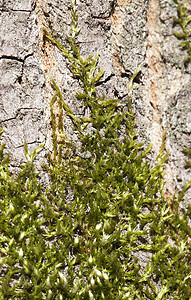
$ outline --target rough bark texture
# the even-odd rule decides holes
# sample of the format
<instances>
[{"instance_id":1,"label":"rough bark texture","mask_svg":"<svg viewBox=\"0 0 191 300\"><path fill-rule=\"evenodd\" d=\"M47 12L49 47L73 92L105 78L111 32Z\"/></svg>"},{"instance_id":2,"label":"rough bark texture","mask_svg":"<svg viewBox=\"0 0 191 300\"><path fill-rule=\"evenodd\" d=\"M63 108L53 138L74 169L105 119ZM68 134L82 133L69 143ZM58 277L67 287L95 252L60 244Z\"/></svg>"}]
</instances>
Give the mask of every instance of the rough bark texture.
<instances>
[{"instance_id":1,"label":"rough bark texture","mask_svg":"<svg viewBox=\"0 0 191 300\"><path fill-rule=\"evenodd\" d=\"M172 32L173 20L177 13L173 0L78 0L79 23L81 28L79 41L84 57L98 52L100 57L99 66L106 71L98 88L100 93L109 98L117 97L123 102L127 101L129 80L139 65L144 62L142 69L135 81L133 99L133 105L136 112L137 121L140 137L146 144L153 142L153 151L151 156L153 160L159 150L164 129L168 132L166 148L169 153L169 159L166 168L166 195L172 195L189 179L190 173L185 167L185 157L182 151L182 146L190 149L191 119L191 67L185 68L183 62L183 57L187 54L178 47L179 42ZM44 27L66 45L66 36L69 32L71 23L70 12L70 0L0 0L0 17L1 21L0 34L0 64L1 68L0 91L0 126L4 128L3 138L12 157L12 165L17 166L24 158L23 144L25 139L32 149L45 141L45 149L41 154L42 158L51 147L51 135L49 115L49 103L53 90L50 82L52 76L62 90L65 100L80 114L82 110L75 100L75 90L79 87L72 77L60 52L48 41L43 39L42 29ZM70 136L76 137L71 130L69 120L65 120L66 127Z\"/></svg>"}]
</instances>

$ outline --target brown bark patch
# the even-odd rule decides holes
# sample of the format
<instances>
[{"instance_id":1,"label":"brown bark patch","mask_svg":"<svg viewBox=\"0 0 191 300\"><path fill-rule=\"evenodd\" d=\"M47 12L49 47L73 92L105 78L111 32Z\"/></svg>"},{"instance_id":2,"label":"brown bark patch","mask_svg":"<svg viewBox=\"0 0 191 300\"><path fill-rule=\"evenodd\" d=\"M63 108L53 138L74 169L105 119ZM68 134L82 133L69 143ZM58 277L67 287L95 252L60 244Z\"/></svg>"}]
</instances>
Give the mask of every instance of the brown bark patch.
<instances>
[{"instance_id":1,"label":"brown bark patch","mask_svg":"<svg viewBox=\"0 0 191 300\"><path fill-rule=\"evenodd\" d=\"M161 61L160 52L160 44L159 40L160 32L158 24L160 6L159 5L159 1L157 0L151 0L149 4L149 9L147 17L147 25L149 36L148 34L146 57L148 65L148 77L149 101L154 108L157 107L158 102L160 95L160 91L158 88L158 83L160 79L160 74L164 73L163 72L163 71L160 67L160 59Z\"/></svg>"},{"instance_id":2,"label":"brown bark patch","mask_svg":"<svg viewBox=\"0 0 191 300\"><path fill-rule=\"evenodd\" d=\"M132 1L130 0L117 0L117 2L113 11L113 12L111 20L113 27L113 28L117 30L120 29L123 23L124 17L125 19L125 14L123 10L120 9L123 8L127 8L128 4Z\"/></svg>"},{"instance_id":3,"label":"brown bark patch","mask_svg":"<svg viewBox=\"0 0 191 300\"><path fill-rule=\"evenodd\" d=\"M149 131L150 138L153 143L153 150L157 153L159 152L161 144L163 132L163 128L161 122L163 112L167 104L166 94L167 88L166 72L163 60L162 59L162 43L163 39L161 29L159 17L160 17L160 0L150 0L149 4L149 8L147 18L147 25L148 33L146 55L146 60L148 67L147 80L145 84L145 91L144 100L148 103L153 107L152 118L152 122ZM174 196L175 189L173 181L172 168L168 165L166 165L165 170L165 179L166 183L165 185L166 197Z\"/></svg>"},{"instance_id":4,"label":"brown bark patch","mask_svg":"<svg viewBox=\"0 0 191 300\"><path fill-rule=\"evenodd\" d=\"M37 20L37 24L39 29L39 48L40 56L44 71L45 71L45 87L46 91L48 94L45 112L46 115L45 118L48 125L48 129L45 146L45 149L53 153L53 140L52 136L51 119L50 113L49 104L50 99L53 92L52 88L51 79L53 73L57 64L56 65L56 60L54 54L53 47L51 43L48 39L45 38L43 31L43 29L46 29L49 33L49 29L47 17L45 16L46 8L46 2L43 0L36 0L36 6L35 11Z\"/></svg>"},{"instance_id":5,"label":"brown bark patch","mask_svg":"<svg viewBox=\"0 0 191 300\"><path fill-rule=\"evenodd\" d=\"M40 41L39 45L41 58L45 72L49 74L55 65L55 62L53 53L50 41L47 40L44 36L43 32L43 28L46 28L48 31L47 19L46 21L45 13L44 13L46 8L45 7L46 3L42 0L37 0L36 3L36 13L39 30L39 37Z\"/></svg>"}]
</instances>

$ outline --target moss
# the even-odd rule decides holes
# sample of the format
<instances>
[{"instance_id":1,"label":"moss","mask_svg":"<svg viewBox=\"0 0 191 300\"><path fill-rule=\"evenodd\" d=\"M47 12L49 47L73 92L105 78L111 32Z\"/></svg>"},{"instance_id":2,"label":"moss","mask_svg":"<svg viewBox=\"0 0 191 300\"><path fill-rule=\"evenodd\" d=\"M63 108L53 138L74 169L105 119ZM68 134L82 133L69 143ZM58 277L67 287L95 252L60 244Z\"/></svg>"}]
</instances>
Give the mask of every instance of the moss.
<instances>
[{"instance_id":1,"label":"moss","mask_svg":"<svg viewBox=\"0 0 191 300\"><path fill-rule=\"evenodd\" d=\"M187 51L187 57L185 57L184 62L186 66L191 62L191 30L190 25L191 19L191 15L189 15L189 12L187 8L188 4L189 3L183 3L182 0L174 0L174 1L177 5L177 18L174 18L174 25L178 25L180 29L180 31L173 30L174 35L180 40L181 40L180 44L179 44L181 48L182 49Z\"/></svg>"},{"instance_id":2,"label":"moss","mask_svg":"<svg viewBox=\"0 0 191 300\"><path fill-rule=\"evenodd\" d=\"M189 184L184 188L178 199L165 199L163 189L163 167L167 156L164 152L164 139L154 167L150 166L147 156L151 149L151 145L145 150L144 145L139 143L135 127L135 120L131 105L131 91L135 74L130 82L129 102L123 107L117 99L106 100L97 96L96 84L104 73L97 70L98 56L83 59L80 54L80 49L76 43L76 38L79 33L75 3L73 0L71 36L67 38L70 47L66 48L45 31L45 36L60 49L70 65L71 72L80 85L80 90L76 94L76 101L81 101L85 109L89 111L89 117L77 117L65 102L58 86L53 79L55 94L50 103L53 140L53 155L48 158L47 165L43 167L49 176L50 183L47 189L40 184L39 175L35 170L34 161L42 146L30 154L25 143L25 151L27 162L21 166L21 170L17 176L13 177L9 170L9 158L3 154L3 145L0 152L0 223L1 234L0 239L1 299L158 299L189 299L191 295L191 253L190 244L191 230L189 223L191 208L181 214L180 205ZM64 113L72 120L74 129L78 132L79 148L65 138L62 117ZM146 264L141 259L143 252L147 258ZM56 105L57 115L54 111Z\"/></svg>"},{"instance_id":3,"label":"moss","mask_svg":"<svg viewBox=\"0 0 191 300\"><path fill-rule=\"evenodd\" d=\"M183 151L190 159L191 155L191 150L184 148L183 147ZM188 168L191 168L191 161L187 160L185 161Z\"/></svg>"}]
</instances>

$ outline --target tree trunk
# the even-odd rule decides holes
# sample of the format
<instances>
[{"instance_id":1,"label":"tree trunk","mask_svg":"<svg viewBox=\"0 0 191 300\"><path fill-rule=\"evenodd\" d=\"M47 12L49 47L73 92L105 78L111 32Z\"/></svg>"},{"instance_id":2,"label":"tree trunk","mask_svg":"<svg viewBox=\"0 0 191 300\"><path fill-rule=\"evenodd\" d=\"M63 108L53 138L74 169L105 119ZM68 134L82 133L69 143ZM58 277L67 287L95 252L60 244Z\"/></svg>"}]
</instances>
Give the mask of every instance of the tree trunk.
<instances>
[{"instance_id":1,"label":"tree trunk","mask_svg":"<svg viewBox=\"0 0 191 300\"><path fill-rule=\"evenodd\" d=\"M173 33L173 18L177 16L177 7L174 0L78 0L79 23L81 30L78 40L84 57L97 53L99 54L99 66L106 71L98 88L100 95L106 95L106 98L119 98L122 103L128 100L128 87L131 76L143 62L141 70L134 81L133 105L136 115L140 140L146 144L153 143L153 148L151 158L153 162L160 148L163 134L167 129L166 151L170 154L166 168L166 194L170 196L177 192L189 179L189 170L185 168L185 156L182 151L183 147L190 148L191 120L191 64L185 67L184 62L186 51L181 50L179 46L180 42ZM69 34L71 22L69 0L0 0L1 34L0 63L1 67L0 92L0 126L4 129L3 136L7 151L11 153L11 163L14 170L24 158L23 144L25 139L31 150L40 144L45 143L44 150L41 154L41 160L52 147L50 122L49 103L54 92L50 82L52 76L61 89L65 100L76 112L81 113L81 108L74 96L78 86L67 67L64 57L50 41L43 39L43 27L66 46L66 35ZM65 122L68 134L73 140L75 136L70 129L70 124L66 117Z\"/></svg>"}]
</instances>

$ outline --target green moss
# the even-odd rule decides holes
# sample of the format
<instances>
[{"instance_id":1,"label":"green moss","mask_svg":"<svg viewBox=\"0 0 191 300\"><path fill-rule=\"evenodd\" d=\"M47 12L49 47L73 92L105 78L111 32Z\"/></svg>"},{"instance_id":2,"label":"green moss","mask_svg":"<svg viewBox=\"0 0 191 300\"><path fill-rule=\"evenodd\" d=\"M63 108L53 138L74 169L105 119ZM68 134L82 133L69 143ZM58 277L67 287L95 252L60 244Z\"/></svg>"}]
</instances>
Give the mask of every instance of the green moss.
<instances>
[{"instance_id":1,"label":"green moss","mask_svg":"<svg viewBox=\"0 0 191 300\"><path fill-rule=\"evenodd\" d=\"M185 148L183 148L183 152L190 158L191 158L191 150L189 150ZM191 168L191 161L187 160L185 160L186 164L188 168Z\"/></svg>"},{"instance_id":2,"label":"green moss","mask_svg":"<svg viewBox=\"0 0 191 300\"><path fill-rule=\"evenodd\" d=\"M174 24L180 26L178 27L182 30L178 31L173 30L174 35L180 40L181 40L180 44L179 44L182 49L187 51L187 57L185 57L184 61L185 65L188 65L191 61L191 29L190 25L191 19L191 15L189 15L189 12L187 8L188 4L189 3L183 3L182 0L174 0L174 1L177 5L177 18L174 18Z\"/></svg>"},{"instance_id":3,"label":"green moss","mask_svg":"<svg viewBox=\"0 0 191 300\"><path fill-rule=\"evenodd\" d=\"M3 154L3 145L0 152L0 239L1 299L154 299L191 299L191 247L190 243L191 231L189 220L191 211L190 206L183 214L179 208L188 184L178 199L165 199L163 192L163 167L167 156L164 152L164 140L154 167L151 167L147 158L151 145L144 151L144 145L139 143L135 127L135 120L131 105L131 96L125 108L118 100L106 100L97 96L96 84L104 73L97 70L98 56L83 59L80 54L80 49L76 43L76 37L79 33L76 9L73 0L71 35L68 39L70 48L66 48L45 31L46 37L58 47L70 64L70 70L82 88L76 94L76 101L81 101L85 109L89 110L89 117L77 117L65 102L57 85L53 79L55 94L50 103L53 140L53 155L49 157L44 169L49 175L49 185L47 189L40 184L39 175L35 170L34 159L43 146L29 154L27 146L25 148L27 163L23 164L18 175L14 177L9 170L9 158ZM80 147L76 148L74 144L66 139L63 129L63 113L71 119L74 128L78 133ZM132 89L133 77L129 88ZM146 261L141 259L145 255Z\"/></svg>"}]
</instances>

